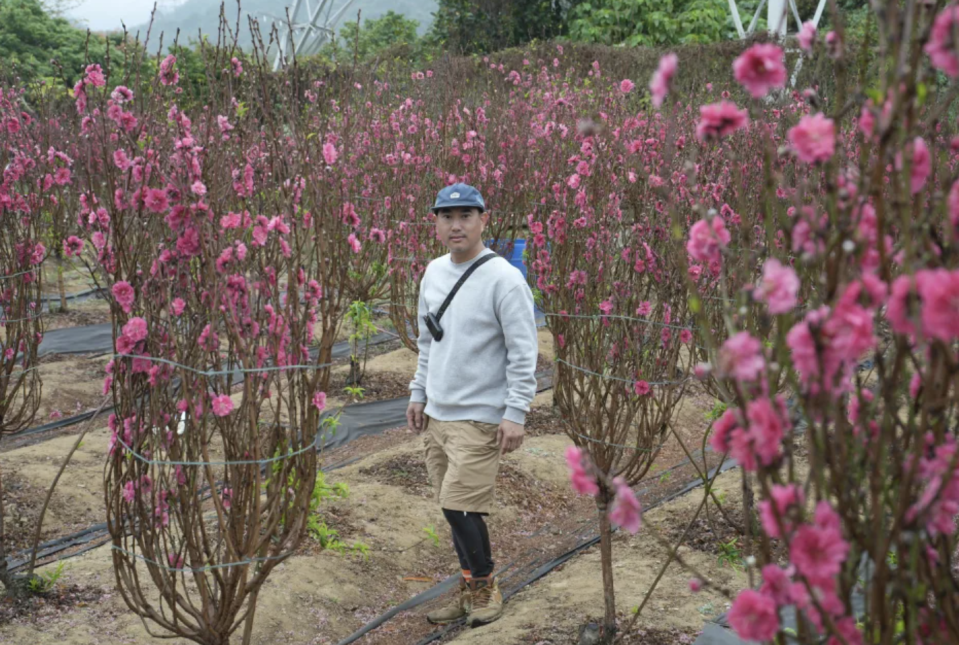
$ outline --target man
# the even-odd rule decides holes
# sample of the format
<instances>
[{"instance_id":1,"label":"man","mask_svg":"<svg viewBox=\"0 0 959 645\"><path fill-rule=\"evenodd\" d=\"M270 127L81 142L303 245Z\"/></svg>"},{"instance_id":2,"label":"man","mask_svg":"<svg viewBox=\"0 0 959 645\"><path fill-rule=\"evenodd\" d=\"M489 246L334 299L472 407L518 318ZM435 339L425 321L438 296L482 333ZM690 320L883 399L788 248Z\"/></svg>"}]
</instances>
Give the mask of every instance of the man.
<instances>
[{"instance_id":1,"label":"man","mask_svg":"<svg viewBox=\"0 0 959 645\"><path fill-rule=\"evenodd\" d=\"M429 313L436 314L461 276L477 261L494 252L484 246L483 233L490 219L481 194L475 188L458 182L439 191L434 207L437 236L451 252L430 262L424 274L419 295L419 356L407 413L409 427L417 432L427 430L424 439L427 469L441 507L450 526L462 573L458 599L427 616L433 624L445 624L465 618L470 627L486 624L502 616L502 597L493 573L494 564L485 518L491 511L500 455L516 450L523 443L525 418L536 390L535 369L538 349L533 297L522 273L502 258L494 258L479 266L461 287L440 319L442 338L436 341L423 319Z\"/></svg>"}]
</instances>

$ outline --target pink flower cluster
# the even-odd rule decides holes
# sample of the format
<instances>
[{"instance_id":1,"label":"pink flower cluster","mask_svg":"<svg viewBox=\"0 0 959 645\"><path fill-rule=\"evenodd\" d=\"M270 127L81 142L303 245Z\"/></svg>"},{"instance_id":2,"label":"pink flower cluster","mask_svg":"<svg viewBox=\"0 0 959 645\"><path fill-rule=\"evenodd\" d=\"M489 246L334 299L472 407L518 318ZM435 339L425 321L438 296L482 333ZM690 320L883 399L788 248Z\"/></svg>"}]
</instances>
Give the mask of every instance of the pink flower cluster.
<instances>
[{"instance_id":1,"label":"pink flower cluster","mask_svg":"<svg viewBox=\"0 0 959 645\"><path fill-rule=\"evenodd\" d=\"M732 134L739 130L746 128L749 122L747 110L740 110L734 103L724 100L717 103L701 106L700 111L700 120L696 129L696 136L701 141L707 141L724 137Z\"/></svg>"},{"instance_id":2,"label":"pink flower cluster","mask_svg":"<svg viewBox=\"0 0 959 645\"><path fill-rule=\"evenodd\" d=\"M916 272L914 276L906 275L898 277L893 283L886 311L886 316L893 330L899 333L913 335L917 333L916 321L924 337L949 343L959 337L959 270L950 271L946 269L924 269Z\"/></svg>"},{"instance_id":3,"label":"pink flower cluster","mask_svg":"<svg viewBox=\"0 0 959 645\"><path fill-rule=\"evenodd\" d=\"M715 451L722 454L728 453L746 470L752 472L759 468L774 465L782 456L782 442L786 433L791 427L785 405L781 397L777 397L774 402L765 397L750 401L747 405L744 419L739 410L729 409L715 422L710 443Z\"/></svg>"},{"instance_id":4,"label":"pink flower cluster","mask_svg":"<svg viewBox=\"0 0 959 645\"><path fill-rule=\"evenodd\" d=\"M665 98L669 91L672 79L677 70L678 64L678 57L673 52L665 55L660 59L657 69L652 76L649 86L652 98L652 104L657 108L661 107Z\"/></svg>"},{"instance_id":5,"label":"pink flower cluster","mask_svg":"<svg viewBox=\"0 0 959 645\"><path fill-rule=\"evenodd\" d=\"M614 501L609 511L609 520L634 535L641 526L641 507L632 490L622 478L617 477L613 482ZM600 489L595 476L588 473L586 464L587 454L581 449L574 446L569 446L565 453L567 464L570 470L571 483L574 490L580 494L595 496L599 495Z\"/></svg>"},{"instance_id":6,"label":"pink flower cluster","mask_svg":"<svg viewBox=\"0 0 959 645\"><path fill-rule=\"evenodd\" d=\"M178 84L179 76L176 66L177 58L171 54L164 58L159 67L159 77L162 84L166 86Z\"/></svg>"},{"instance_id":7,"label":"pink flower cluster","mask_svg":"<svg viewBox=\"0 0 959 645\"><path fill-rule=\"evenodd\" d=\"M803 116L798 124L789 130L788 135L789 140L799 159L806 163L812 164L826 161L832 157L835 152L836 139L834 122L820 113L814 115Z\"/></svg>"},{"instance_id":8,"label":"pink flower cluster","mask_svg":"<svg viewBox=\"0 0 959 645\"><path fill-rule=\"evenodd\" d=\"M797 295L801 284L795 271L790 267L782 265L776 258L770 258L764 263L762 280L753 292L755 299L766 303L771 314L784 314L794 309L798 302Z\"/></svg>"},{"instance_id":9,"label":"pink flower cluster","mask_svg":"<svg viewBox=\"0 0 959 645\"><path fill-rule=\"evenodd\" d=\"M792 353L793 364L799 375L801 383L812 395L824 390L837 396L850 390L852 372L860 357L875 346L877 340L873 332L873 318L876 307L883 304L874 297L882 294L882 290L873 289L868 306L860 305L860 298L868 288L864 289L865 282L854 282L846 287L834 309L824 306L810 312L788 332L786 342Z\"/></svg>"},{"instance_id":10,"label":"pink flower cluster","mask_svg":"<svg viewBox=\"0 0 959 645\"><path fill-rule=\"evenodd\" d=\"M925 47L925 51L930 57L933 66L951 78L959 78L959 58L956 53L956 44L954 35L959 27L959 6L953 5L943 10L935 19L930 38Z\"/></svg>"},{"instance_id":11,"label":"pink flower cluster","mask_svg":"<svg viewBox=\"0 0 959 645\"><path fill-rule=\"evenodd\" d=\"M727 339L720 348L717 359L717 375L726 378L732 378L741 382L752 382L757 380L763 373L765 366L761 342L743 330Z\"/></svg>"},{"instance_id":12,"label":"pink flower cluster","mask_svg":"<svg viewBox=\"0 0 959 645\"><path fill-rule=\"evenodd\" d=\"M773 44L763 43L754 45L748 49L733 62L734 78L755 98L762 98L772 89L785 87L786 73L782 48Z\"/></svg>"},{"instance_id":13,"label":"pink flower cluster","mask_svg":"<svg viewBox=\"0 0 959 645\"><path fill-rule=\"evenodd\" d=\"M573 489L579 494L595 496L600 492L595 478L587 474L584 464L585 454L579 447L571 446L567 448L565 455L570 472L571 481Z\"/></svg>"},{"instance_id":14,"label":"pink flower cluster","mask_svg":"<svg viewBox=\"0 0 959 645\"><path fill-rule=\"evenodd\" d=\"M783 536L789 544L790 566L785 569L775 564L768 564L762 568L763 583L759 590L747 589L738 595L729 613L729 623L742 639L766 642L774 639L781 628L779 610L793 604L820 631L824 630L824 621L821 611L827 613L836 629L848 645L862 645L864 639L837 592L837 577L849 553L849 545L843 537L839 517L827 501L820 501L816 508L812 522L795 525L786 521L788 535ZM796 515L801 514L802 492L781 487L782 504L777 501L776 514L781 516L787 508ZM767 515L771 513L767 507L764 511L764 531L767 527ZM833 637L828 643L841 642ZM812 595L807 589L807 583L812 589Z\"/></svg>"},{"instance_id":15,"label":"pink flower cluster","mask_svg":"<svg viewBox=\"0 0 959 645\"><path fill-rule=\"evenodd\" d=\"M721 260L721 251L727 247L731 239L731 235L725 226L724 220L719 217L714 217L710 220L701 220L695 223L690 229L690 235L687 244L687 252L695 261L711 264L719 264Z\"/></svg>"}]
</instances>

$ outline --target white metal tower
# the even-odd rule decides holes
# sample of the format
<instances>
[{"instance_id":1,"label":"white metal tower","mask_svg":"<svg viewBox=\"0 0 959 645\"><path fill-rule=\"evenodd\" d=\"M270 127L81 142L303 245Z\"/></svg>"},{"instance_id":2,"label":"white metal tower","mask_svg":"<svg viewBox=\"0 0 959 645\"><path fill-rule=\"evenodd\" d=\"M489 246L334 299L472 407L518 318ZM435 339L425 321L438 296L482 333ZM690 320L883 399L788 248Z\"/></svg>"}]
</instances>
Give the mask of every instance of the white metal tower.
<instances>
[{"instance_id":1,"label":"white metal tower","mask_svg":"<svg viewBox=\"0 0 959 645\"><path fill-rule=\"evenodd\" d=\"M760 15L763 9L768 6L767 19L767 26L769 33L779 39L783 39L788 35L797 33L801 28L804 21L800 16L795 0L761 0L750 22L748 28L744 29L738 8L735 0L727 0L739 38L745 38L753 34ZM803 62L802 52L797 50L790 50L789 53L800 53L790 79L790 86L794 88ZM817 28L828 0L819 0L814 16L810 19L813 24ZM795 24L794 28L790 32L790 14Z\"/></svg>"},{"instance_id":2,"label":"white metal tower","mask_svg":"<svg viewBox=\"0 0 959 645\"><path fill-rule=\"evenodd\" d=\"M752 18L748 28L744 29L736 0L727 0L739 37L744 38L753 33L763 9L767 7L767 26L770 33L782 38L799 30L804 21L800 16L795 0L761 0ZM819 0L815 13L811 20L817 28L826 4L826 0ZM794 29L790 31L789 19L791 15L795 23Z\"/></svg>"},{"instance_id":3,"label":"white metal tower","mask_svg":"<svg viewBox=\"0 0 959 645\"><path fill-rule=\"evenodd\" d=\"M294 54L299 57L315 54L334 34L334 27L355 0L345 0L334 10L334 5L339 4L334 0L314 0L315 4L311 4L311 0L296 0L289 11L289 18L267 14L261 16L265 22L276 22L280 36L280 41L275 53L273 64L274 71L286 66Z\"/></svg>"}]
</instances>

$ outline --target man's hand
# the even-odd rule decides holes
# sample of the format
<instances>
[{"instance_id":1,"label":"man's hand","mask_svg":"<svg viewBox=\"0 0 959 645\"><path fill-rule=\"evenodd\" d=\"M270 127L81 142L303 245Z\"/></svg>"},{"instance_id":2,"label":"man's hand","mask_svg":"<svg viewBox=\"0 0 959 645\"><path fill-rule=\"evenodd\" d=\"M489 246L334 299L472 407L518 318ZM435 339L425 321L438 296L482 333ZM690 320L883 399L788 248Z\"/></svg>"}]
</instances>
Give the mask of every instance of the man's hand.
<instances>
[{"instance_id":1,"label":"man's hand","mask_svg":"<svg viewBox=\"0 0 959 645\"><path fill-rule=\"evenodd\" d=\"M424 415L425 403L417 402L410 402L407 409L406 414L409 429L417 433L423 431L424 421Z\"/></svg>"},{"instance_id":2,"label":"man's hand","mask_svg":"<svg viewBox=\"0 0 959 645\"><path fill-rule=\"evenodd\" d=\"M500 454L504 454L512 452L517 449L522 445L525 435L525 431L524 426L503 418L497 430L497 441L500 446Z\"/></svg>"}]
</instances>

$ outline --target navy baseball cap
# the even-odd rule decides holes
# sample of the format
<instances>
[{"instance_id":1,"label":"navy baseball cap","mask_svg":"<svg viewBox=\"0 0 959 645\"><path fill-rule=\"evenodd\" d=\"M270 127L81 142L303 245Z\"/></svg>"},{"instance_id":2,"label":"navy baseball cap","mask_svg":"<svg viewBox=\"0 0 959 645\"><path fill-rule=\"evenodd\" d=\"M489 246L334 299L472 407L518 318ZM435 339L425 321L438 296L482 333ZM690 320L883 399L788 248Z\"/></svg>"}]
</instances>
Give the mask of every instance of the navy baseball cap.
<instances>
[{"instance_id":1,"label":"navy baseball cap","mask_svg":"<svg viewBox=\"0 0 959 645\"><path fill-rule=\"evenodd\" d=\"M445 187L438 192L435 203L431 210L435 212L442 208L463 207L474 207L479 208L481 212L485 212L486 208L484 200L480 192L475 188L464 183L457 183Z\"/></svg>"}]
</instances>

